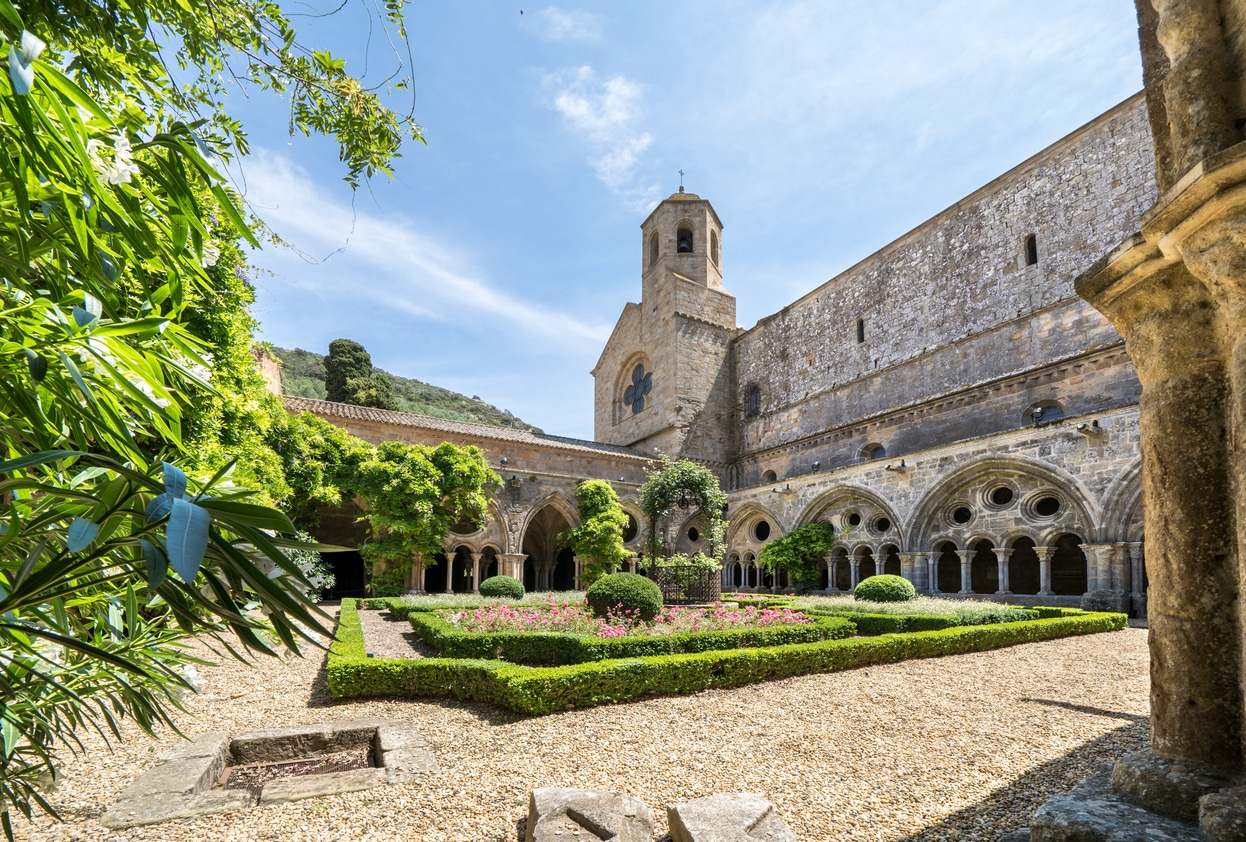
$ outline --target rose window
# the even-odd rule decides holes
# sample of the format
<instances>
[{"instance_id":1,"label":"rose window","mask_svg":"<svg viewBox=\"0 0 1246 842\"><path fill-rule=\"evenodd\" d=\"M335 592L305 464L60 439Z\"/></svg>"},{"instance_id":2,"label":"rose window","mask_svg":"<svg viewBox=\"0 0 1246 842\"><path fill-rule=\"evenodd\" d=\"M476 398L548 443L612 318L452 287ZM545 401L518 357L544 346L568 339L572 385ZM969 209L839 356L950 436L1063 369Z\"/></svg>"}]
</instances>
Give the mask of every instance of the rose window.
<instances>
[{"instance_id":1,"label":"rose window","mask_svg":"<svg viewBox=\"0 0 1246 842\"><path fill-rule=\"evenodd\" d=\"M635 366L632 373L632 383L626 388L622 399L624 404L630 406L633 414L641 412L645 406L645 396L649 394L652 388L652 372L646 373L643 363Z\"/></svg>"}]
</instances>

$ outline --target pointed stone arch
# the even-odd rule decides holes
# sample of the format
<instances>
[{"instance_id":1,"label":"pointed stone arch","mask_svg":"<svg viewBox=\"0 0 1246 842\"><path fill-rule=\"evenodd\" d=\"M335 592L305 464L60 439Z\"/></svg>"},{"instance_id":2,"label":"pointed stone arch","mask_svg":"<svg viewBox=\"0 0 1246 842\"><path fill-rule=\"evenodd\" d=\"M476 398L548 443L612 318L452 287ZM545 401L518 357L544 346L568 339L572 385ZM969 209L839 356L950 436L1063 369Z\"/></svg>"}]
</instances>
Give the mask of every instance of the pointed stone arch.
<instances>
[{"instance_id":1,"label":"pointed stone arch","mask_svg":"<svg viewBox=\"0 0 1246 842\"><path fill-rule=\"evenodd\" d=\"M944 477L928 490L914 509L910 523L909 546L912 551L933 551L935 539L952 541L964 547L969 536L985 535L995 540L1005 537L1011 524L1025 509L1027 497L1037 493L1035 489L1052 491L1068 505L1048 521L1025 515L1036 522L1029 524L1032 529L1046 531L1056 527L1062 532L1094 533L1093 527L1098 520L1099 512L1090 493L1075 477L1047 463L1024 457L990 457L972 462ZM983 505L975 505L973 516L962 531L946 521L946 508L965 498L972 506L992 478L1010 479L1023 486L1012 506L1022 507L1015 512L996 512Z\"/></svg>"},{"instance_id":2,"label":"pointed stone arch","mask_svg":"<svg viewBox=\"0 0 1246 842\"><path fill-rule=\"evenodd\" d=\"M1096 532L1099 542L1137 542L1143 540L1142 523L1142 484L1141 479L1142 465L1140 458L1118 476L1104 494L1104 507L1101 526Z\"/></svg>"},{"instance_id":3,"label":"pointed stone arch","mask_svg":"<svg viewBox=\"0 0 1246 842\"><path fill-rule=\"evenodd\" d=\"M746 548L756 549L766 542L782 536L786 532L778 516L762 505L753 502L749 502L742 505L739 509L732 512L727 537L727 547L729 551L741 552ZM773 529L764 542L756 539L754 529L759 519L765 519Z\"/></svg>"},{"instance_id":4,"label":"pointed stone arch","mask_svg":"<svg viewBox=\"0 0 1246 842\"><path fill-rule=\"evenodd\" d=\"M899 547L904 548L906 531L894 506L879 494L865 487L853 485L842 485L828 490L814 498L804 509L796 522L798 526L821 520L827 521L855 504L862 516L862 522L852 530L857 536L857 541L871 541L878 546L885 544L895 544ZM889 528L884 530L875 529L880 518L887 519ZM837 532L842 532L843 524L834 523Z\"/></svg>"}]
</instances>

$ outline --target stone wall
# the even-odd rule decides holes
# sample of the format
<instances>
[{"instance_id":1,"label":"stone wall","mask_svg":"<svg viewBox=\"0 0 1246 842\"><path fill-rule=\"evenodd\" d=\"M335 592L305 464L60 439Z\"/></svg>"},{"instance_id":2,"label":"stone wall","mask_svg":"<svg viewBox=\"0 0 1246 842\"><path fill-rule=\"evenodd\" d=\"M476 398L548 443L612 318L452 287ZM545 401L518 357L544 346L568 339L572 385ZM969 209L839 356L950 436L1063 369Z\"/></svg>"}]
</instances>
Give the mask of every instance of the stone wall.
<instances>
[{"instance_id":1,"label":"stone wall","mask_svg":"<svg viewBox=\"0 0 1246 842\"><path fill-rule=\"evenodd\" d=\"M1137 230L1139 217L1155 196L1150 137L1142 98L1139 94L1007 173L743 334L736 342L737 381L741 394L754 383L761 389L761 416L744 423L742 453L815 433L897 403L943 393L954 385L980 383L1023 369L1043 367L1077 350L1118 341L1108 322L1073 296L1072 280L1124 234ZM1026 237L1036 236L1038 264L1027 266ZM855 384L840 402L828 393ZM864 385L885 372L885 388ZM862 410L853 408L863 391L871 394ZM863 320L864 342L858 342L858 319Z\"/></svg>"}]
</instances>

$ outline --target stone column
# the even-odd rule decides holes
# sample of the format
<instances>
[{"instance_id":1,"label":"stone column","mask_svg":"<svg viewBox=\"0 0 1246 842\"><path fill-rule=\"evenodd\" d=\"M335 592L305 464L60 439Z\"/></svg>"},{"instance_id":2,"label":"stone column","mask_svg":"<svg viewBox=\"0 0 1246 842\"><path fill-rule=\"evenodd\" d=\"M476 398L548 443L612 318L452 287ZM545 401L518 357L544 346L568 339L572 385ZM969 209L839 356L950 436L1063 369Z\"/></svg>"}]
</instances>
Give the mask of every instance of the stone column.
<instances>
[{"instance_id":1,"label":"stone column","mask_svg":"<svg viewBox=\"0 0 1246 842\"><path fill-rule=\"evenodd\" d=\"M472 592L479 594L480 574L480 564L482 552L471 552L472 564Z\"/></svg>"},{"instance_id":2,"label":"stone column","mask_svg":"<svg viewBox=\"0 0 1246 842\"><path fill-rule=\"evenodd\" d=\"M958 550L956 554L960 557L961 563L961 589L958 593L969 595L974 594L972 587L972 559L976 554L976 550Z\"/></svg>"},{"instance_id":3,"label":"stone column","mask_svg":"<svg viewBox=\"0 0 1246 842\"><path fill-rule=\"evenodd\" d=\"M506 554L498 554L499 575L505 575L516 579L522 582L524 578L523 564L527 557L524 553L508 553Z\"/></svg>"},{"instance_id":4,"label":"stone column","mask_svg":"<svg viewBox=\"0 0 1246 842\"><path fill-rule=\"evenodd\" d=\"M446 575L445 594L453 594L452 581L454 569L455 554L447 554L446 557L447 564Z\"/></svg>"},{"instance_id":5,"label":"stone column","mask_svg":"<svg viewBox=\"0 0 1246 842\"><path fill-rule=\"evenodd\" d=\"M1051 580L1051 558L1054 553L1054 548L1050 547L1041 547L1035 546L1034 551L1039 560L1040 578L1040 587L1038 595L1043 596L1048 596L1053 595Z\"/></svg>"},{"instance_id":6,"label":"stone column","mask_svg":"<svg viewBox=\"0 0 1246 842\"><path fill-rule=\"evenodd\" d=\"M413 563L412 570L414 575L413 584L413 589L420 592L425 591L425 569L422 555L416 557Z\"/></svg>"},{"instance_id":7,"label":"stone column","mask_svg":"<svg viewBox=\"0 0 1246 842\"><path fill-rule=\"evenodd\" d=\"M585 562L575 555L574 560L574 590L580 590L584 589L582 582L582 577L584 570Z\"/></svg>"},{"instance_id":8,"label":"stone column","mask_svg":"<svg viewBox=\"0 0 1246 842\"><path fill-rule=\"evenodd\" d=\"M924 582L923 557L921 553L899 553L901 564L901 575L911 583L918 592L923 589Z\"/></svg>"},{"instance_id":9,"label":"stone column","mask_svg":"<svg viewBox=\"0 0 1246 842\"><path fill-rule=\"evenodd\" d=\"M1119 542L1114 545L1111 564L1112 578L1112 591L1124 594L1131 590L1131 569L1129 551L1129 544L1125 542Z\"/></svg>"},{"instance_id":10,"label":"stone column","mask_svg":"<svg viewBox=\"0 0 1246 842\"><path fill-rule=\"evenodd\" d=\"M1011 594L1009 577L1009 561L1012 554L1013 550L1009 548L996 548L994 552L997 558L998 579L999 579L997 594L1002 595L1007 595Z\"/></svg>"},{"instance_id":11,"label":"stone column","mask_svg":"<svg viewBox=\"0 0 1246 842\"><path fill-rule=\"evenodd\" d=\"M859 559L854 557L855 558L850 559L850 567L851 585L850 590L854 590L859 581L860 569L860 563Z\"/></svg>"},{"instance_id":12,"label":"stone column","mask_svg":"<svg viewBox=\"0 0 1246 842\"><path fill-rule=\"evenodd\" d=\"M1143 568L1143 544L1139 542L1127 544L1131 567L1131 596L1136 597L1145 596L1145 578Z\"/></svg>"},{"instance_id":13,"label":"stone column","mask_svg":"<svg viewBox=\"0 0 1246 842\"><path fill-rule=\"evenodd\" d=\"M928 592L933 595L941 593L938 587L938 566L940 554L932 553L927 556Z\"/></svg>"},{"instance_id":14,"label":"stone column","mask_svg":"<svg viewBox=\"0 0 1246 842\"><path fill-rule=\"evenodd\" d=\"M1242 470L1246 448L1229 445L1246 433L1241 423L1231 424L1230 351L1223 343L1242 338L1241 322L1233 324L1204 284L1181 262L1176 228L1207 209L1190 205L1190 191L1224 189L1224 182L1207 186L1205 175L1173 190L1182 196L1166 195L1149 214L1142 233L1076 281L1077 292L1108 317L1123 336L1143 387L1140 403L1143 499L1151 588L1148 611L1151 681L1152 749L1161 757L1204 767L1241 768L1242 755L1241 627L1239 617L1238 536L1235 529L1234 472ZM1241 227L1224 232L1225 243L1240 237Z\"/></svg>"},{"instance_id":15,"label":"stone column","mask_svg":"<svg viewBox=\"0 0 1246 842\"><path fill-rule=\"evenodd\" d=\"M1116 547L1112 544L1085 544L1079 545L1087 559L1088 584L1085 597L1114 592L1112 577L1113 560L1116 553Z\"/></svg>"}]
</instances>

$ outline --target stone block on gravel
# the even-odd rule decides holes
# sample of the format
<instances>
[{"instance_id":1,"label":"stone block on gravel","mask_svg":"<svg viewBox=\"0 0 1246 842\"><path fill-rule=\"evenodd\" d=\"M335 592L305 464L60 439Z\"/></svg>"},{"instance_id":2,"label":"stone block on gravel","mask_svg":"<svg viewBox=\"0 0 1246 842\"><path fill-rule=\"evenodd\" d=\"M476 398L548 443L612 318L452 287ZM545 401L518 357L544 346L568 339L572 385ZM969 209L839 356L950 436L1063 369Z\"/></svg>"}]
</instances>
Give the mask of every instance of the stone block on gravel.
<instances>
[{"instance_id":1,"label":"stone block on gravel","mask_svg":"<svg viewBox=\"0 0 1246 842\"><path fill-rule=\"evenodd\" d=\"M169 821L244 809L255 804L255 796L248 790L216 790L187 796L164 794L154 794L121 801L108 811L99 821L102 826L115 829L149 825Z\"/></svg>"},{"instance_id":2,"label":"stone block on gravel","mask_svg":"<svg viewBox=\"0 0 1246 842\"><path fill-rule=\"evenodd\" d=\"M384 753L383 765L387 780L392 783L405 782L419 775L435 773L439 772L440 768L432 751L425 748L409 748Z\"/></svg>"},{"instance_id":3,"label":"stone block on gravel","mask_svg":"<svg viewBox=\"0 0 1246 842\"><path fill-rule=\"evenodd\" d=\"M328 729L323 725L266 729L246 732L234 737L231 743L231 765L282 761L305 757L324 752L329 743Z\"/></svg>"},{"instance_id":4,"label":"stone block on gravel","mask_svg":"<svg viewBox=\"0 0 1246 842\"><path fill-rule=\"evenodd\" d=\"M165 761L155 766L143 774L121 793L119 800L126 801L150 795L163 795L186 796L210 789L225 768L224 753L220 754Z\"/></svg>"},{"instance_id":5,"label":"stone block on gravel","mask_svg":"<svg viewBox=\"0 0 1246 842\"><path fill-rule=\"evenodd\" d=\"M1232 778L1161 756L1148 749L1124 755L1113 767L1112 781L1115 792L1121 796L1165 816L1188 822L1197 821L1201 797L1233 785L1235 782Z\"/></svg>"},{"instance_id":6,"label":"stone block on gravel","mask_svg":"<svg viewBox=\"0 0 1246 842\"><path fill-rule=\"evenodd\" d=\"M261 806L286 803L311 798L359 791L372 788L383 782L385 770L377 768L361 769L275 780L264 785L259 802Z\"/></svg>"},{"instance_id":7,"label":"stone block on gravel","mask_svg":"<svg viewBox=\"0 0 1246 842\"><path fill-rule=\"evenodd\" d=\"M523 842L565 842L580 833L583 839L582 831L587 831L598 839L608 842L650 842L653 834L653 819L651 810L640 801L623 793L549 787L532 790L525 834Z\"/></svg>"},{"instance_id":8,"label":"stone block on gravel","mask_svg":"<svg viewBox=\"0 0 1246 842\"><path fill-rule=\"evenodd\" d=\"M748 793L725 793L666 806L672 842L796 842L796 838L778 815L771 803L759 795Z\"/></svg>"},{"instance_id":9,"label":"stone block on gravel","mask_svg":"<svg viewBox=\"0 0 1246 842\"><path fill-rule=\"evenodd\" d=\"M1199 824L1203 832L1211 842L1237 842L1246 838L1246 786L1226 789L1203 797L1199 803Z\"/></svg>"},{"instance_id":10,"label":"stone block on gravel","mask_svg":"<svg viewBox=\"0 0 1246 842\"><path fill-rule=\"evenodd\" d=\"M376 731L376 750L381 754L391 751L410 748L427 748L428 744L420 732L417 726L407 723L393 723L378 727Z\"/></svg>"},{"instance_id":11,"label":"stone block on gravel","mask_svg":"<svg viewBox=\"0 0 1246 842\"><path fill-rule=\"evenodd\" d=\"M381 728L399 726L403 725L392 720L371 718L367 719L358 719L327 723L323 726L328 730L326 752L328 753L360 747L372 743Z\"/></svg>"},{"instance_id":12,"label":"stone block on gravel","mask_svg":"<svg viewBox=\"0 0 1246 842\"><path fill-rule=\"evenodd\" d=\"M1112 791L1112 772L1106 766L1103 771L1084 780L1070 792L1053 797L1038 810L1030 824L1032 842L1202 842L1203 838L1196 826L1165 817L1125 800Z\"/></svg>"},{"instance_id":13,"label":"stone block on gravel","mask_svg":"<svg viewBox=\"0 0 1246 842\"><path fill-rule=\"evenodd\" d=\"M225 758L229 747L230 739L229 734L222 732L214 732L198 735L180 744L160 760L161 763L178 760L217 756Z\"/></svg>"}]
</instances>

